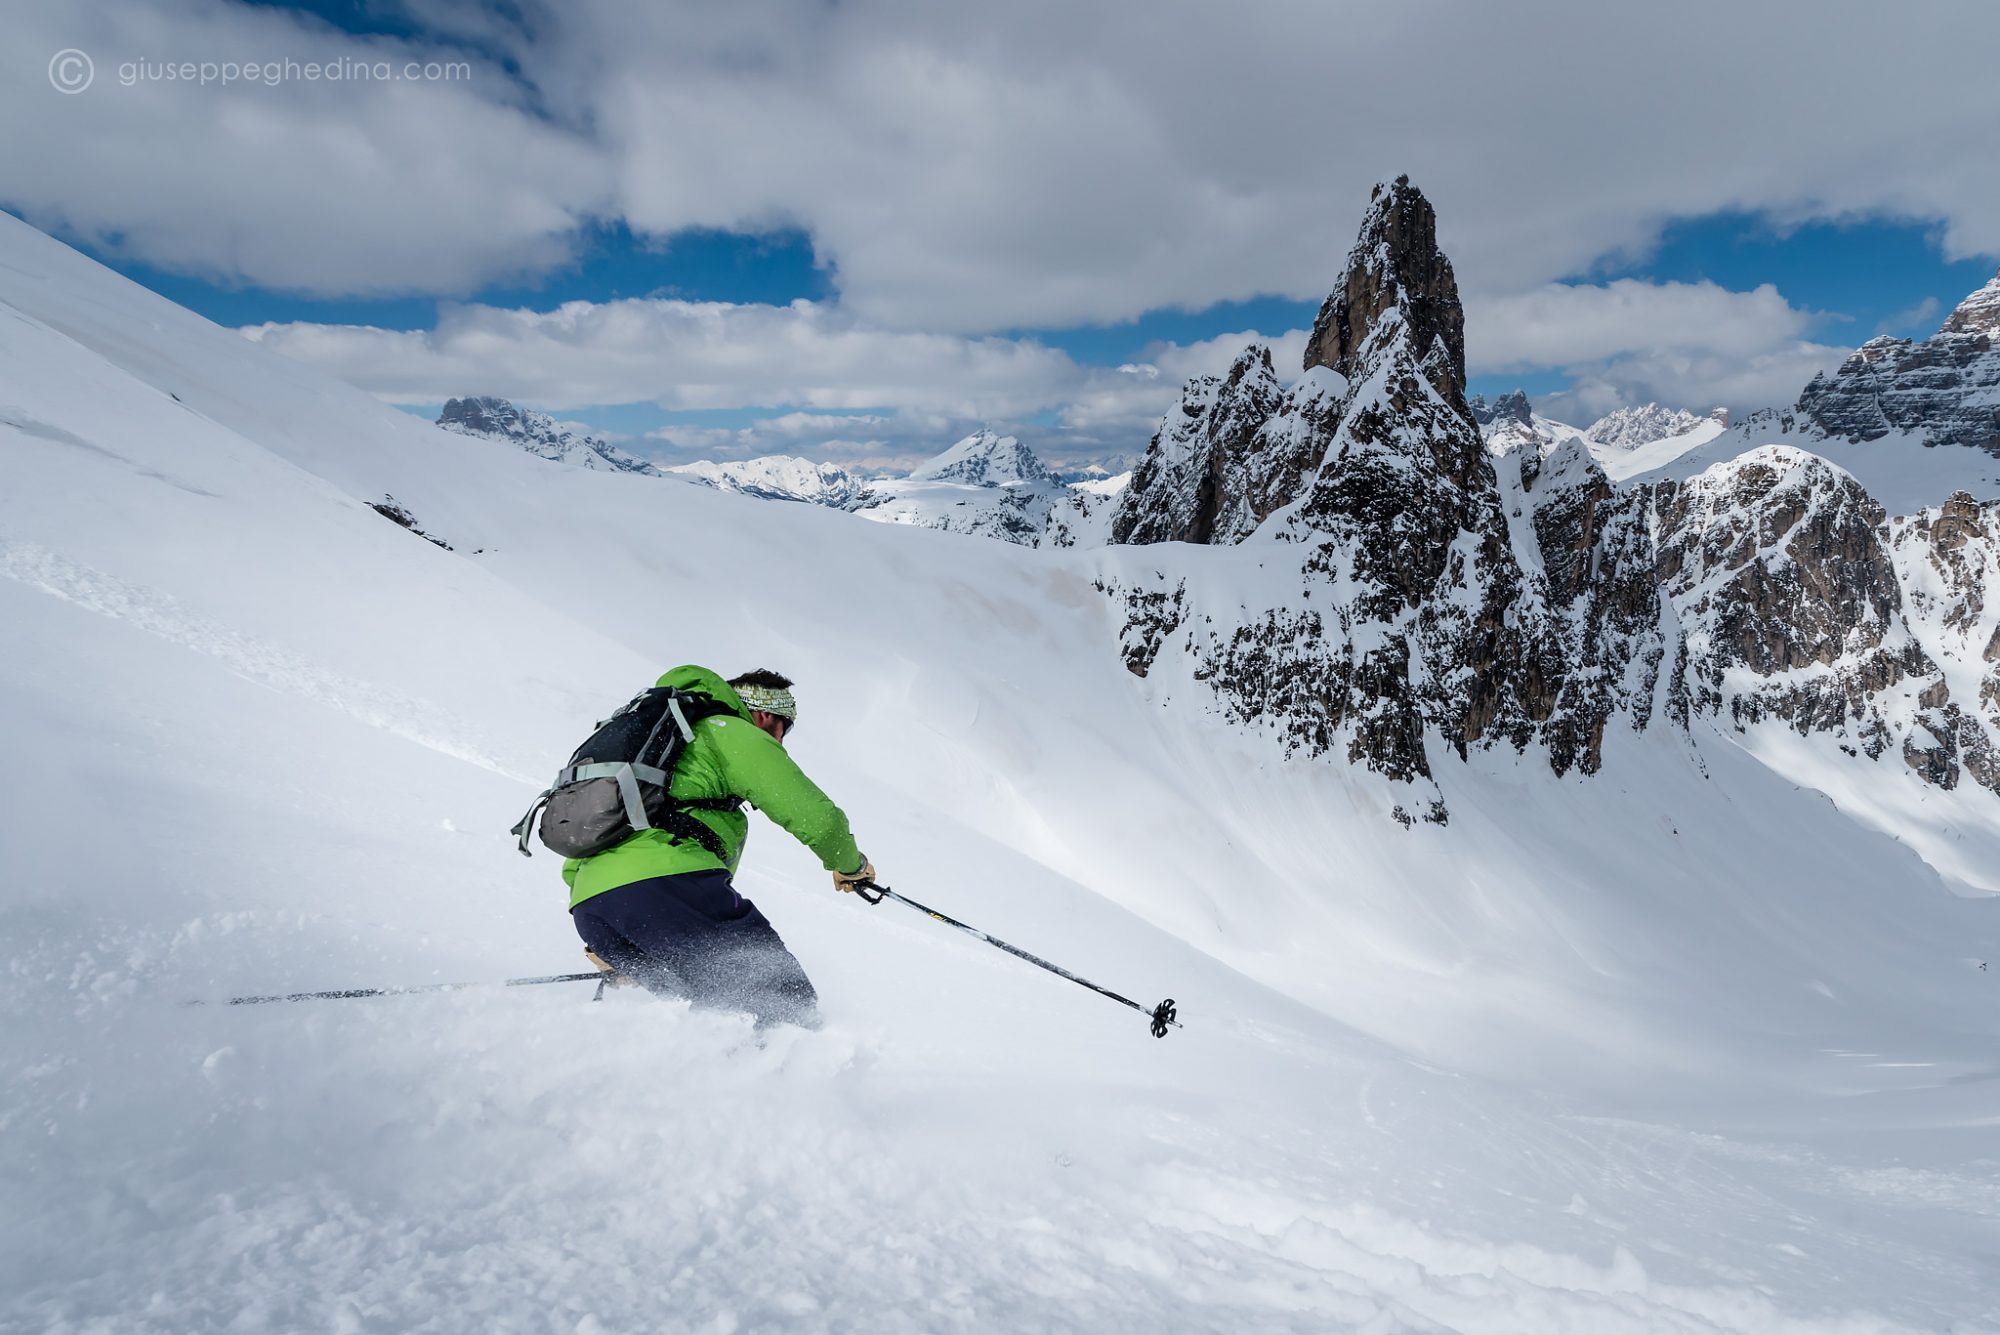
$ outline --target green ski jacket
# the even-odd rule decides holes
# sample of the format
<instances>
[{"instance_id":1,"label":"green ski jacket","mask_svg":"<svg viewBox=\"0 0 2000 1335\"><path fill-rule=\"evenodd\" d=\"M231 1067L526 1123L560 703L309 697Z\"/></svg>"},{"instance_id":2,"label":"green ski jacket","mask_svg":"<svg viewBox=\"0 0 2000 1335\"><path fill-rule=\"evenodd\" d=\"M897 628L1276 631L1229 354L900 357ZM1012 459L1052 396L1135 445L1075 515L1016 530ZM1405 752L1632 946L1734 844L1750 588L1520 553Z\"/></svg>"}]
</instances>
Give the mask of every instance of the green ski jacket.
<instances>
[{"instance_id":1,"label":"green ski jacket","mask_svg":"<svg viewBox=\"0 0 2000 1335\"><path fill-rule=\"evenodd\" d=\"M737 693L711 670L689 664L664 673L655 684L696 691L728 705L733 712L697 721L692 739L675 765L669 793L682 798L741 798L808 846L829 872L856 872L864 863L845 815L802 771L778 741L756 726ZM717 811L694 808L688 813L717 833L727 857L722 861L697 842L685 838L676 843L665 830L642 830L595 857L565 861L562 876L570 888L570 907L622 885L654 877L715 869L736 870L748 833L748 815L741 809Z\"/></svg>"}]
</instances>

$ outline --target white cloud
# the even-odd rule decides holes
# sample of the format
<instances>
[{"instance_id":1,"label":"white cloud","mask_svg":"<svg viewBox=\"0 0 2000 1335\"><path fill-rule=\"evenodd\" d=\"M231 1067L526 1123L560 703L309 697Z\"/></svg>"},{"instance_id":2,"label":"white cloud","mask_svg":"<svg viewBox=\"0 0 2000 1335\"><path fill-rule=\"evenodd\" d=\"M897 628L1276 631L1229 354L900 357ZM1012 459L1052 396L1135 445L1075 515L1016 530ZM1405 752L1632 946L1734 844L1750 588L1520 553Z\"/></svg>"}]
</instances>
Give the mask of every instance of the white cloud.
<instances>
[{"instance_id":1,"label":"white cloud","mask_svg":"<svg viewBox=\"0 0 2000 1335\"><path fill-rule=\"evenodd\" d=\"M571 302L546 312L467 305L448 307L429 332L306 323L266 324L243 329L243 335L395 403L422 406L465 395L494 394L558 413L598 406L649 403L671 411L784 409L739 428L672 425L626 445L674 461L797 452L865 468L908 466L982 425L1016 432L1054 463L1138 455L1189 373L1223 369L1254 333L1227 335L1195 345L1157 344L1147 349L1148 364L1118 370L1084 365L1035 340L920 333L872 328L835 305L802 301L779 306L648 298L605 303ZM1303 345L1295 330L1280 346ZM1035 424L1051 413L1058 426Z\"/></svg>"},{"instance_id":2,"label":"white cloud","mask_svg":"<svg viewBox=\"0 0 2000 1335\"><path fill-rule=\"evenodd\" d=\"M1597 286L1550 284L1522 294L1478 300L1468 303L1466 343L1468 370L1475 375L1536 367L1563 366L1667 349L1696 349L1719 356L1752 357L1802 337L1814 316L1793 307L1768 283L1750 292L1734 292L1710 283L1650 283L1627 279Z\"/></svg>"},{"instance_id":3,"label":"white cloud","mask_svg":"<svg viewBox=\"0 0 2000 1335\"><path fill-rule=\"evenodd\" d=\"M1559 368L1574 377L1570 389L1537 402L1538 409L1558 420L1588 421L1614 408L1652 401L1699 410L1722 404L1737 412L1793 402L1813 373L1838 364L1847 350L1807 339L1815 314L1790 306L1772 285L1737 293L1710 283L1649 283L1623 280L1596 286L1549 284L1525 293L1468 302L1467 355L1472 375Z\"/></svg>"},{"instance_id":4,"label":"white cloud","mask_svg":"<svg viewBox=\"0 0 2000 1335\"><path fill-rule=\"evenodd\" d=\"M465 60L466 54L429 44L347 36L290 11L196 0L91 0L80 4L33 3L9 9L9 45L18 66L0 85L0 200L42 227L154 265L217 279L328 294L469 291L495 275L544 271L569 259L576 228L612 199L613 164L519 104L518 90L490 60L474 57L468 79L376 79L378 67L395 74L413 62ZM36 60L62 47L81 47L96 66L90 87L66 97L33 73ZM223 64L276 68L277 83L249 77L219 82ZM195 81L160 76L183 63L195 66ZM307 66L341 68L344 77L305 77Z\"/></svg>"},{"instance_id":5,"label":"white cloud","mask_svg":"<svg viewBox=\"0 0 2000 1335\"><path fill-rule=\"evenodd\" d=\"M889 408L971 417L1023 416L1063 401L1093 374L1060 351L1029 340L871 329L837 306L804 301L778 306L647 298L601 303L569 302L547 312L468 305L446 308L433 330L408 332L302 323L261 325L243 332L280 352L324 369L395 403L425 403L470 393L494 393L561 410L647 401L674 410L794 406L830 410Z\"/></svg>"},{"instance_id":6,"label":"white cloud","mask_svg":"<svg viewBox=\"0 0 2000 1335\"><path fill-rule=\"evenodd\" d=\"M1938 221L1949 254L2000 252L2000 180L1985 148L2000 135L2000 104L1988 95L2000 10L1982 0L1936 0L1921 12L1848 0L1812 10L1701 0L1678 6L1612 6L1580 25L1570 4L1329 6L1316 0L1238 7L1045 0L986 7L875 0L814 7L643 6L612 0L527 5L513 24L451 0L412 0L413 11L487 51L471 84L121 89L107 74L120 59L438 54L436 46L346 36L293 12L206 0L91 0L86 5L29 4L9 22L15 52L94 48L103 85L69 98L24 75L0 84L0 197L37 221L101 239L157 263L275 286L327 291L464 290L483 276L555 262L580 219L617 218L655 235L693 226L807 228L847 307L878 327L972 332L1119 320L1149 309L1271 293L1316 300L1334 279L1370 183L1406 169L1439 206L1441 237L1470 295L1530 291L1619 249L1643 252L1665 219L1733 208L1799 218L1889 215Z\"/></svg>"},{"instance_id":7,"label":"white cloud","mask_svg":"<svg viewBox=\"0 0 2000 1335\"><path fill-rule=\"evenodd\" d=\"M1797 342L1744 358L1681 350L1646 353L1616 359L1600 366L1575 369L1575 379L1568 390L1536 402L1537 410L1558 420L1585 425L1613 409L1651 402L1698 411L1724 405L1737 414L1759 407L1791 405L1814 373L1838 366L1849 350L1807 342Z\"/></svg>"}]
</instances>

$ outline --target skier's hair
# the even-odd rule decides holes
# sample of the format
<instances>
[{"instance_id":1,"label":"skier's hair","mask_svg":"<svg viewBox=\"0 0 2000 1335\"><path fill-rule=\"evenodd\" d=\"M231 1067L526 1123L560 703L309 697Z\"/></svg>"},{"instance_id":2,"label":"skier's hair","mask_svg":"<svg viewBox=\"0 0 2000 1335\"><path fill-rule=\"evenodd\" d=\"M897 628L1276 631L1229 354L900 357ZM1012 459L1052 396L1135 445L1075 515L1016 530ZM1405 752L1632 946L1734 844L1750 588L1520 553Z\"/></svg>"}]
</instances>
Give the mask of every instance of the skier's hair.
<instances>
[{"instance_id":1,"label":"skier's hair","mask_svg":"<svg viewBox=\"0 0 2000 1335\"><path fill-rule=\"evenodd\" d=\"M748 686L760 687L773 690L787 690L794 685L792 680L773 670L761 668L730 678L727 684L733 688Z\"/></svg>"}]
</instances>

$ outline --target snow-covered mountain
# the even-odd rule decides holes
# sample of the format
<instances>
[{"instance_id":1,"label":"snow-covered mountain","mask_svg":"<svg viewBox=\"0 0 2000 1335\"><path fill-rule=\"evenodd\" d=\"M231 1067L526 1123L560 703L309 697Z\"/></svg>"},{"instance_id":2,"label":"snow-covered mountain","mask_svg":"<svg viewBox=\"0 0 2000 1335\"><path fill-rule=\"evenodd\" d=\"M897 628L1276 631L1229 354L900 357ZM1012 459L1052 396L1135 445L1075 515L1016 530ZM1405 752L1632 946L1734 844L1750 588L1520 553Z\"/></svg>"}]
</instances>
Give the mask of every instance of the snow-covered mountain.
<instances>
[{"instance_id":1,"label":"snow-covered mountain","mask_svg":"<svg viewBox=\"0 0 2000 1335\"><path fill-rule=\"evenodd\" d=\"M508 442L540 458L587 469L659 476L662 471L653 464L596 437L559 424L549 415L493 397L471 397L447 400L435 424L461 435Z\"/></svg>"},{"instance_id":2,"label":"snow-covered mountain","mask_svg":"<svg viewBox=\"0 0 2000 1335\"><path fill-rule=\"evenodd\" d=\"M1651 402L1641 406L1618 409L1599 419L1582 433L1603 446L1628 450L1673 437L1684 437L1711 423L1718 431L1729 424L1728 409L1719 407L1702 416L1684 409L1668 409Z\"/></svg>"},{"instance_id":3,"label":"snow-covered mountain","mask_svg":"<svg viewBox=\"0 0 2000 1335\"><path fill-rule=\"evenodd\" d=\"M963 438L936 456L913 469L908 476L912 481L946 481L986 487L1033 483L1051 483L1057 480L1030 449L1013 437L982 429Z\"/></svg>"},{"instance_id":4,"label":"snow-covered mountain","mask_svg":"<svg viewBox=\"0 0 2000 1335\"><path fill-rule=\"evenodd\" d=\"M1121 488L1098 481L1074 487L1057 477L1019 439L983 429L965 437L899 479L878 479L851 508L868 520L993 538L1022 546L1094 546L1102 543L1109 520L1110 501Z\"/></svg>"},{"instance_id":5,"label":"snow-covered mountain","mask_svg":"<svg viewBox=\"0 0 2000 1335\"><path fill-rule=\"evenodd\" d=\"M747 460L722 462L704 461L666 467L665 472L723 490L755 498L802 502L842 509L851 508L867 496L867 482L838 465L790 456L766 456Z\"/></svg>"},{"instance_id":6,"label":"snow-covered mountain","mask_svg":"<svg viewBox=\"0 0 2000 1335\"><path fill-rule=\"evenodd\" d=\"M1491 456L1464 408L1449 275L1418 194L1385 187L1305 373L1247 436L1191 422L1172 435L1183 463L1221 444L1220 473L1156 466L1134 523L1225 531L1266 508L1244 540L1033 551L538 460L430 426L188 313L0 214L0 848L0 1124L13 1139L0 1162L0 1327L33 1331L900 1329L1889 1332L1993 1329L1995 1062L1996 899L1948 894L1993 887L1996 803L1958 751L1958 786L1898 713L1972 715L1996 608L1991 499L1938 497L1885 526L1838 468L1777 450L1694 479L1616 488L1584 447ZM196 997L561 973L582 966L553 860L517 858L505 830L595 718L682 660L791 671L806 714L790 750L844 808L897 889L1147 1002L1174 994L1187 1028L1157 1043L1133 1013L907 911L832 894L817 863L760 821L738 883L775 921L820 985L828 1027L755 1037L744 1019L563 985L249 1007L181 1005ZM1390 819L1420 785L1386 769L1423 762L1450 824ZM1520 732L1576 758L1565 773L1511 744Z\"/></svg>"}]
</instances>

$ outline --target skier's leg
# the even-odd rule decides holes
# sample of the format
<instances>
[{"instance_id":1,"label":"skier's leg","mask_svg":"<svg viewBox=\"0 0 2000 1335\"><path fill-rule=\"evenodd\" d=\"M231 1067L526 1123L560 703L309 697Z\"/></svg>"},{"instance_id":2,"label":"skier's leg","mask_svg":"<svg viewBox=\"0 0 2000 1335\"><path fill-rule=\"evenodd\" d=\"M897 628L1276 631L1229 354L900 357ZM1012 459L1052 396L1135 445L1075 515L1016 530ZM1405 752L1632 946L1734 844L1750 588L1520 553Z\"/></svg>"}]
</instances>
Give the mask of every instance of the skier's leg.
<instances>
[{"instance_id":1,"label":"skier's leg","mask_svg":"<svg viewBox=\"0 0 2000 1335\"><path fill-rule=\"evenodd\" d=\"M572 921L585 946L622 975L638 981L650 991L665 995L689 997L691 990L674 965L674 956L658 929L657 914L647 913L643 897L623 894L632 887L623 887L585 901L572 910Z\"/></svg>"},{"instance_id":2,"label":"skier's leg","mask_svg":"<svg viewBox=\"0 0 2000 1335\"><path fill-rule=\"evenodd\" d=\"M746 901L749 912L740 918L718 925L707 950L689 962L690 979L705 1004L746 1011L757 1017L760 1026L783 1022L813 1029L820 1026L816 992L802 966L764 916Z\"/></svg>"}]
</instances>

